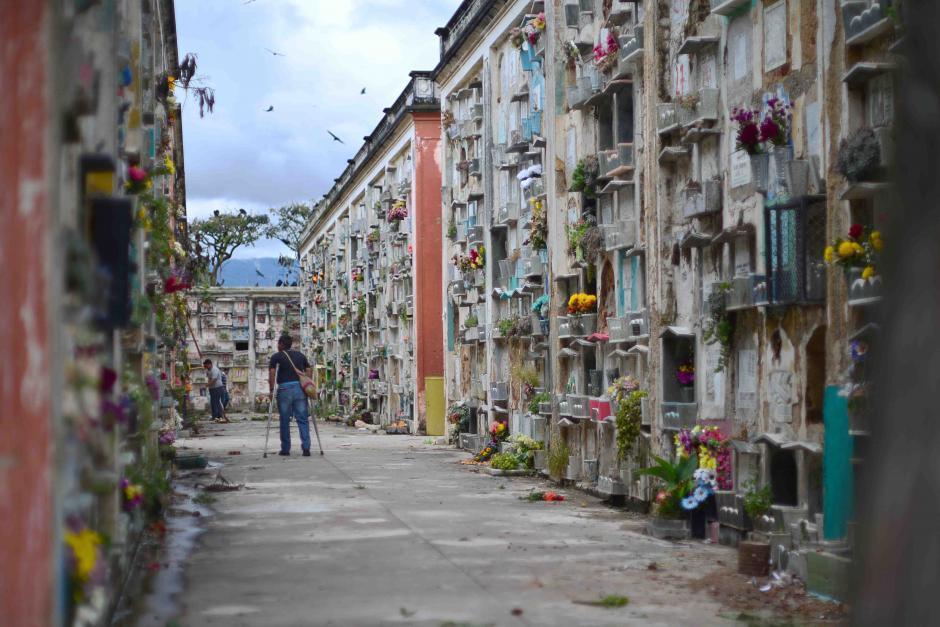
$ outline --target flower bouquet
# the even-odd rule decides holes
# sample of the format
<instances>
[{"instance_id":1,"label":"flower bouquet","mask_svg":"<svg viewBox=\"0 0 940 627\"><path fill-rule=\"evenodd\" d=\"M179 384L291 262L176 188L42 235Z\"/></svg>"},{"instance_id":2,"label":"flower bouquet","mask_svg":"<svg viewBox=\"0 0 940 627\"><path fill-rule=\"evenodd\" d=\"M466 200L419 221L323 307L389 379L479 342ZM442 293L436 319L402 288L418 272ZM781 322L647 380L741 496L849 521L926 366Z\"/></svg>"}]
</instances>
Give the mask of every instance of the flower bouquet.
<instances>
[{"instance_id":1,"label":"flower bouquet","mask_svg":"<svg viewBox=\"0 0 940 627\"><path fill-rule=\"evenodd\" d=\"M744 150L750 155L756 155L762 152L760 127L758 123L759 117L759 112L754 110L735 107L732 112L731 121L737 124L737 129L735 137L736 146L736 150Z\"/></svg>"},{"instance_id":2,"label":"flower bouquet","mask_svg":"<svg viewBox=\"0 0 940 627\"><path fill-rule=\"evenodd\" d=\"M597 303L597 296L584 293L573 293L569 299L567 305L569 314L574 315L579 315L591 313L595 311Z\"/></svg>"},{"instance_id":3,"label":"flower bouquet","mask_svg":"<svg viewBox=\"0 0 940 627\"><path fill-rule=\"evenodd\" d=\"M695 381L695 368L694 364L690 359L679 366L676 371L676 378L680 385L684 387L691 387Z\"/></svg>"},{"instance_id":4,"label":"flower bouquet","mask_svg":"<svg viewBox=\"0 0 940 627\"><path fill-rule=\"evenodd\" d=\"M607 72L613 68L617 63L618 59L618 52L620 48L617 37L617 33L616 29L610 29L607 33L606 38L595 46L593 50L593 60L599 71L603 72Z\"/></svg>"},{"instance_id":5,"label":"flower bouquet","mask_svg":"<svg viewBox=\"0 0 940 627\"><path fill-rule=\"evenodd\" d=\"M730 490L733 486L732 480L731 453L727 438L718 427L698 425L691 429L682 429L674 438L677 456L681 458L695 458L699 469L710 470L716 472L716 485L719 490Z\"/></svg>"},{"instance_id":6,"label":"flower bouquet","mask_svg":"<svg viewBox=\"0 0 940 627\"><path fill-rule=\"evenodd\" d=\"M490 426L488 430L492 438L492 441L498 443L506 440L509 434L508 429L505 423L499 421L495 421Z\"/></svg>"},{"instance_id":7,"label":"flower bouquet","mask_svg":"<svg viewBox=\"0 0 940 627\"><path fill-rule=\"evenodd\" d=\"M397 199L392 205L388 211L386 217L389 222L396 222L402 220L408 216L407 206L405 200L401 199Z\"/></svg>"},{"instance_id":8,"label":"flower bouquet","mask_svg":"<svg viewBox=\"0 0 940 627\"><path fill-rule=\"evenodd\" d=\"M832 265L839 265L846 269L857 268L862 269L861 277L864 282L874 279L878 276L876 268L879 256L883 248L882 234L877 230L873 230L867 233L863 225L856 223L850 226L846 238L836 238L830 245L826 247L823 254L825 262Z\"/></svg>"},{"instance_id":9,"label":"flower bouquet","mask_svg":"<svg viewBox=\"0 0 940 627\"><path fill-rule=\"evenodd\" d=\"M126 478L122 478L120 484L122 500L122 508L127 512L131 512L140 507L143 502L143 489L140 485L132 483Z\"/></svg>"}]
</instances>

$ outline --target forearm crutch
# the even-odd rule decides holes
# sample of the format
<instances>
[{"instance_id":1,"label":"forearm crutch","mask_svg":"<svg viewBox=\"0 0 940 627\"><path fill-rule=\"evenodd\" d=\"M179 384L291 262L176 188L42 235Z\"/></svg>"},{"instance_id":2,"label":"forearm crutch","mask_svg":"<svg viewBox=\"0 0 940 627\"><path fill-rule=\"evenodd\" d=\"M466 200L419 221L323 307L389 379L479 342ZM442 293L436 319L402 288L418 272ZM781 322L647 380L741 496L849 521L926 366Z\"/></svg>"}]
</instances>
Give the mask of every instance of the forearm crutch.
<instances>
[{"instance_id":1,"label":"forearm crutch","mask_svg":"<svg viewBox=\"0 0 940 627\"><path fill-rule=\"evenodd\" d=\"M276 364L274 381L274 385L271 391L269 404L269 408L267 424L263 457L267 459L267 451L269 438L269 434L272 417L274 401L275 401L277 388L277 377L279 369L279 364Z\"/></svg>"}]
</instances>

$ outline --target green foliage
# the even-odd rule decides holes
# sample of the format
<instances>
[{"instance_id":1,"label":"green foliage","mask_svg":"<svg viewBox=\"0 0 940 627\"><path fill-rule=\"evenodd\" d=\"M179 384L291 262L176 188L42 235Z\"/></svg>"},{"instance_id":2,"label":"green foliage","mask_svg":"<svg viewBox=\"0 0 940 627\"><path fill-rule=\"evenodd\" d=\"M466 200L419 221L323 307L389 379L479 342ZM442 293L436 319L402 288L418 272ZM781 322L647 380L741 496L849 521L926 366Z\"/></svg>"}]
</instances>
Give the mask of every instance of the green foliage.
<instances>
[{"instance_id":1,"label":"green foliage","mask_svg":"<svg viewBox=\"0 0 940 627\"><path fill-rule=\"evenodd\" d=\"M630 453L635 442L641 431L642 413L642 399L647 396L647 392L638 390L630 393L624 398L619 399L616 421L616 436L618 455L618 459L625 460Z\"/></svg>"},{"instance_id":2,"label":"green foliage","mask_svg":"<svg viewBox=\"0 0 940 627\"><path fill-rule=\"evenodd\" d=\"M762 488L758 488L755 483L751 482L746 485L746 491L744 497L744 509L748 516L754 519L766 513L770 510L773 503L771 487L768 485Z\"/></svg>"},{"instance_id":3,"label":"green foliage","mask_svg":"<svg viewBox=\"0 0 940 627\"><path fill-rule=\"evenodd\" d=\"M457 228L456 224L452 217L448 225L447 233L447 237L452 240L456 239L457 232Z\"/></svg>"},{"instance_id":4,"label":"green foliage","mask_svg":"<svg viewBox=\"0 0 940 627\"><path fill-rule=\"evenodd\" d=\"M231 258L237 248L252 244L265 235L268 229L269 219L267 215L253 215L240 208L237 212L229 213L216 212L207 219L193 219L190 224L190 248L198 267L207 275L210 286L218 286L220 271L223 263Z\"/></svg>"},{"instance_id":5,"label":"green foliage","mask_svg":"<svg viewBox=\"0 0 940 627\"><path fill-rule=\"evenodd\" d=\"M466 329L475 328L478 324L478 319L475 314L471 314L465 319L464 326Z\"/></svg>"},{"instance_id":6,"label":"green foliage","mask_svg":"<svg viewBox=\"0 0 940 627\"><path fill-rule=\"evenodd\" d=\"M579 161L575 169L572 174L572 183L571 190L584 193L587 198L592 198L596 197L596 190L597 178L599 174L599 164L596 157L589 156Z\"/></svg>"},{"instance_id":7,"label":"green foliage","mask_svg":"<svg viewBox=\"0 0 940 627\"><path fill-rule=\"evenodd\" d=\"M536 387L540 382L540 377L538 371L534 366L527 364L516 364L511 367L510 372L511 379L521 384Z\"/></svg>"},{"instance_id":8,"label":"green foliage","mask_svg":"<svg viewBox=\"0 0 940 627\"><path fill-rule=\"evenodd\" d=\"M270 209L271 221L264 230L264 237L279 240L294 253L294 259L299 259L299 251L303 233L313 213L313 208L304 203L294 203L282 207Z\"/></svg>"},{"instance_id":9,"label":"green foliage","mask_svg":"<svg viewBox=\"0 0 940 627\"><path fill-rule=\"evenodd\" d=\"M618 595L608 595L598 600L574 600L573 602L578 604L609 608L617 608L625 606L629 603L629 599L627 597Z\"/></svg>"},{"instance_id":10,"label":"green foliage","mask_svg":"<svg viewBox=\"0 0 940 627\"><path fill-rule=\"evenodd\" d=\"M552 477L559 478L563 477L568 466L570 451L565 441L558 433L552 436L550 444L547 463L549 471Z\"/></svg>"},{"instance_id":11,"label":"green foliage","mask_svg":"<svg viewBox=\"0 0 940 627\"><path fill-rule=\"evenodd\" d=\"M508 452L506 453L497 453L492 456L491 461L491 467L495 469L506 470L514 470L518 469L519 463L516 456Z\"/></svg>"},{"instance_id":12,"label":"green foliage","mask_svg":"<svg viewBox=\"0 0 940 627\"><path fill-rule=\"evenodd\" d=\"M658 500L657 515L666 518L678 518L684 515L679 502L691 491L691 481L698 464L697 456L682 457L675 463L654 455L656 465L638 470L636 474L652 476L660 480L663 484L664 498Z\"/></svg>"},{"instance_id":13,"label":"green foliage","mask_svg":"<svg viewBox=\"0 0 940 627\"><path fill-rule=\"evenodd\" d=\"M590 222L584 219L582 219L572 225L566 225L566 232L568 240L568 246L567 251L570 256L575 256L578 248L580 248L585 235L590 227L592 226Z\"/></svg>"},{"instance_id":14,"label":"green foliage","mask_svg":"<svg viewBox=\"0 0 940 627\"><path fill-rule=\"evenodd\" d=\"M703 321L702 332L703 341L708 345L718 343L720 347L720 353L718 362L715 368L716 373L724 370L730 357L731 343L734 331L734 325L726 310L726 304L727 294L731 291L732 287L730 283L724 282L717 285L707 299L708 317Z\"/></svg>"},{"instance_id":15,"label":"green foliage","mask_svg":"<svg viewBox=\"0 0 940 627\"><path fill-rule=\"evenodd\" d=\"M501 335L505 337L509 337L514 329L514 319L511 317L507 317L502 319L497 322L497 327Z\"/></svg>"},{"instance_id":16,"label":"green foliage","mask_svg":"<svg viewBox=\"0 0 940 627\"><path fill-rule=\"evenodd\" d=\"M357 300L357 316L360 321L365 319L367 311L367 306L366 299L363 297Z\"/></svg>"},{"instance_id":17,"label":"green foliage","mask_svg":"<svg viewBox=\"0 0 940 627\"><path fill-rule=\"evenodd\" d=\"M528 402L527 409L530 414L538 414L539 410L539 403L549 402L551 399L551 395L546 392L542 392L534 395Z\"/></svg>"}]
</instances>

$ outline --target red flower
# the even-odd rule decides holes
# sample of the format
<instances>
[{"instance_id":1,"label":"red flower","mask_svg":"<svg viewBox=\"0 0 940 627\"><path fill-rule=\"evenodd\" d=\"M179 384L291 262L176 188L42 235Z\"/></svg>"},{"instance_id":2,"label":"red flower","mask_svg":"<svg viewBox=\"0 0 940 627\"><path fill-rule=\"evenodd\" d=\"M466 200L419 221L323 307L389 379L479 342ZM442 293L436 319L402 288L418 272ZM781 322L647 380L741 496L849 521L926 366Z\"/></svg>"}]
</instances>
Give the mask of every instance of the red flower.
<instances>
[{"instance_id":1,"label":"red flower","mask_svg":"<svg viewBox=\"0 0 940 627\"><path fill-rule=\"evenodd\" d=\"M854 240L858 240L862 236L863 232L863 225L855 223L850 226L848 233L849 238Z\"/></svg>"},{"instance_id":2,"label":"red flower","mask_svg":"<svg viewBox=\"0 0 940 627\"><path fill-rule=\"evenodd\" d=\"M777 139L780 134L780 128L776 122L772 118L768 116L760 123L760 132L763 141L773 141Z\"/></svg>"}]
</instances>

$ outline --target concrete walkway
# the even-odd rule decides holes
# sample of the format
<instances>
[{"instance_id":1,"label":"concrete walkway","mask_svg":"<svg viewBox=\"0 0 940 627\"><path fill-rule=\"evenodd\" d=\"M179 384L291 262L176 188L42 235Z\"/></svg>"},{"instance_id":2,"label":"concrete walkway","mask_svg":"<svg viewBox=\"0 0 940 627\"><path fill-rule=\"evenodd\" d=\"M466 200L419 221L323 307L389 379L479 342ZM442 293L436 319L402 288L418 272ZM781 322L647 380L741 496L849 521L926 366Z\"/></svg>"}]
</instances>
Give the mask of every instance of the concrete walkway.
<instances>
[{"instance_id":1,"label":"concrete walkway","mask_svg":"<svg viewBox=\"0 0 940 627\"><path fill-rule=\"evenodd\" d=\"M562 490L570 499L562 503L528 502L518 499L530 489L551 489L547 482L530 478L496 478L459 463L466 453L428 443L426 438L367 434L334 425L319 424L326 457L262 457L264 422L239 422L208 427L200 437L178 442L182 447L199 448L224 465L223 476L248 488L218 495L198 546L188 561L179 625L286 625L726 625L717 604L705 593L689 593L685 582L707 575L718 559L731 564L734 554L722 547L662 542L641 534L642 520L575 491ZM630 598L627 606L613 609L576 604L615 594ZM276 431L272 429L272 450L277 451Z\"/></svg>"}]
</instances>

